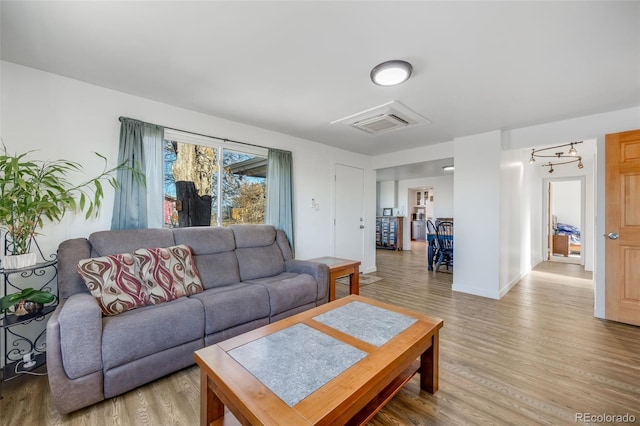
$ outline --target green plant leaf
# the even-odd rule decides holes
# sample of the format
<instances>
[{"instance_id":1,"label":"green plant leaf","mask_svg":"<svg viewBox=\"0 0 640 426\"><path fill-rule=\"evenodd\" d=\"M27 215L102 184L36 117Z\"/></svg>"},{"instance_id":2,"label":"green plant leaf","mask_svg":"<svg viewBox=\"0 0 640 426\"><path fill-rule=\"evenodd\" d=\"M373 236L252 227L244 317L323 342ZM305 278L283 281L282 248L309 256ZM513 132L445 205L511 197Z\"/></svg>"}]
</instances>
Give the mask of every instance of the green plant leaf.
<instances>
[{"instance_id":1,"label":"green plant leaf","mask_svg":"<svg viewBox=\"0 0 640 426\"><path fill-rule=\"evenodd\" d=\"M28 300L38 303L45 304L52 302L54 300L54 296L50 293L46 292L40 292L31 295Z\"/></svg>"},{"instance_id":2,"label":"green plant leaf","mask_svg":"<svg viewBox=\"0 0 640 426\"><path fill-rule=\"evenodd\" d=\"M50 303L55 299L54 295L48 292L40 290L36 290L32 288L25 288L19 292L15 293L5 296L0 299L0 310L4 311L19 302L19 300L23 299L25 300L43 304Z\"/></svg>"}]
</instances>

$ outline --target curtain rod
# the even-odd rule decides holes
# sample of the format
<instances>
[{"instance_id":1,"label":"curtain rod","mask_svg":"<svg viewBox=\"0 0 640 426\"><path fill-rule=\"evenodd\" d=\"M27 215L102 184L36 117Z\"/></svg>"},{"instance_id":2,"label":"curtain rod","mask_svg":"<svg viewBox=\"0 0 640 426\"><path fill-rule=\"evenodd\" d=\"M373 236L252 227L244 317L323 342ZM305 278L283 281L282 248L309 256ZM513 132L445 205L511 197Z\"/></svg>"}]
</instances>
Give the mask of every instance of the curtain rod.
<instances>
[{"instance_id":1,"label":"curtain rod","mask_svg":"<svg viewBox=\"0 0 640 426\"><path fill-rule=\"evenodd\" d=\"M181 132L198 136L216 139L221 140L224 142L230 142L235 143L266 149L274 149L271 148L255 144L224 138L198 133L170 127L146 122L139 120L121 116L118 121L122 122L124 119L128 120L137 121L155 126L162 127L163 129L167 129Z\"/></svg>"}]
</instances>

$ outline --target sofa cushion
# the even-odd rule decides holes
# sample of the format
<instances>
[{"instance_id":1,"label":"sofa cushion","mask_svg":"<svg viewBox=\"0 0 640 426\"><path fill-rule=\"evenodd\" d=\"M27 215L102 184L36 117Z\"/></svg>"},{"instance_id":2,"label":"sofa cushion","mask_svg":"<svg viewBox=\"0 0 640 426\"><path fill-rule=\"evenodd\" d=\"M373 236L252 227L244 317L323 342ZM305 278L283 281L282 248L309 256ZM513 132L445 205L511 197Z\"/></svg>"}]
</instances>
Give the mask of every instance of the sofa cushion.
<instances>
[{"instance_id":1,"label":"sofa cushion","mask_svg":"<svg viewBox=\"0 0 640 426\"><path fill-rule=\"evenodd\" d=\"M311 275L287 272L271 277L265 277L248 281L249 284L258 284L265 287L269 293L270 313L272 317L280 313L305 305L315 303L317 298L317 289L318 285L315 279Z\"/></svg>"},{"instance_id":2,"label":"sofa cushion","mask_svg":"<svg viewBox=\"0 0 640 426\"><path fill-rule=\"evenodd\" d=\"M176 243L189 245L192 249L194 259L199 271L205 289L222 286L226 286L240 281L238 262L235 252L235 239L231 229L224 227L192 227L190 228L177 228L173 230Z\"/></svg>"},{"instance_id":3,"label":"sofa cushion","mask_svg":"<svg viewBox=\"0 0 640 426\"><path fill-rule=\"evenodd\" d=\"M177 245L184 244L190 246L194 255L211 254L225 252L232 252L235 248L235 240L233 232L228 227L213 227L204 226L200 227L173 228L175 244Z\"/></svg>"},{"instance_id":4,"label":"sofa cushion","mask_svg":"<svg viewBox=\"0 0 640 426\"><path fill-rule=\"evenodd\" d=\"M240 281L240 275L237 255L233 252L227 252L211 254L205 254L195 255L194 259L200 273L204 288L208 289L216 287L225 286L236 283Z\"/></svg>"},{"instance_id":5,"label":"sofa cushion","mask_svg":"<svg viewBox=\"0 0 640 426\"><path fill-rule=\"evenodd\" d=\"M277 275L285 271L285 262L281 252L277 244L274 241L270 246L257 247L237 248L236 250L241 280L246 281L258 278Z\"/></svg>"},{"instance_id":6,"label":"sofa cushion","mask_svg":"<svg viewBox=\"0 0 640 426\"><path fill-rule=\"evenodd\" d=\"M103 318L102 349L102 357L105 371L161 351L203 338L204 332L204 313L201 302L186 297L159 305L151 305L138 309L126 312L120 315Z\"/></svg>"},{"instance_id":7,"label":"sofa cushion","mask_svg":"<svg viewBox=\"0 0 640 426\"><path fill-rule=\"evenodd\" d=\"M149 289L149 296L151 303L160 303L180 297L198 293L204 290L198 271L193 260L190 247L183 245L169 247L147 248L135 250L134 255L140 269L140 276Z\"/></svg>"},{"instance_id":8,"label":"sofa cushion","mask_svg":"<svg viewBox=\"0 0 640 426\"><path fill-rule=\"evenodd\" d=\"M92 248L91 257L96 257L122 253L132 253L136 250L142 248L167 247L175 245L172 229L130 229L126 230L118 230L100 231L92 233L88 238Z\"/></svg>"},{"instance_id":9,"label":"sofa cushion","mask_svg":"<svg viewBox=\"0 0 640 426\"><path fill-rule=\"evenodd\" d=\"M79 261L77 268L80 274L105 315L116 315L129 310L145 306L149 303L147 290L141 279L137 265L133 255L124 253L95 258L83 259Z\"/></svg>"},{"instance_id":10,"label":"sofa cushion","mask_svg":"<svg viewBox=\"0 0 640 426\"><path fill-rule=\"evenodd\" d=\"M268 318L270 313L269 294L263 286L258 286L241 283L237 283L229 286L214 288L193 296L189 299L196 299L201 302L204 307L205 319L205 331L207 335L242 324L248 323L257 319Z\"/></svg>"},{"instance_id":11,"label":"sofa cushion","mask_svg":"<svg viewBox=\"0 0 640 426\"><path fill-rule=\"evenodd\" d=\"M276 229L270 225L242 224L244 225L233 225L229 227L233 232L236 244L236 255L238 259L241 280L245 281L263 277L277 275L285 271L284 257L278 245Z\"/></svg>"},{"instance_id":12,"label":"sofa cushion","mask_svg":"<svg viewBox=\"0 0 640 426\"><path fill-rule=\"evenodd\" d=\"M281 251L282 251L283 257L285 261L291 260L294 258L289 241L284 231L280 230L276 230L276 241Z\"/></svg>"},{"instance_id":13,"label":"sofa cushion","mask_svg":"<svg viewBox=\"0 0 640 426\"><path fill-rule=\"evenodd\" d=\"M235 243L237 248L255 247L268 246L272 244L276 241L276 229L271 225L249 224L242 224L240 225L233 225L229 226L235 237Z\"/></svg>"}]
</instances>

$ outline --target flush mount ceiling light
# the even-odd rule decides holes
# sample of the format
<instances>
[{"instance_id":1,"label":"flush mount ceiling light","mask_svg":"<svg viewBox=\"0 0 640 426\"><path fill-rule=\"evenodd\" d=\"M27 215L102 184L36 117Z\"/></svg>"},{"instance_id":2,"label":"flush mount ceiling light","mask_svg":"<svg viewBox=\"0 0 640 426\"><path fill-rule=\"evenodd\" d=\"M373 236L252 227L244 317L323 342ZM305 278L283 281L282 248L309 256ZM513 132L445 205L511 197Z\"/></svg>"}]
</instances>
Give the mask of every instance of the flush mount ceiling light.
<instances>
[{"instance_id":1,"label":"flush mount ceiling light","mask_svg":"<svg viewBox=\"0 0 640 426\"><path fill-rule=\"evenodd\" d=\"M447 165L442 167L442 169L445 171L450 171L454 170L454 165Z\"/></svg>"},{"instance_id":2,"label":"flush mount ceiling light","mask_svg":"<svg viewBox=\"0 0 640 426\"><path fill-rule=\"evenodd\" d=\"M399 84L407 80L411 76L412 70L412 65L406 61L398 60L390 60L382 63L374 67L371 72L370 75L372 82L381 86L391 86Z\"/></svg>"},{"instance_id":3,"label":"flush mount ceiling light","mask_svg":"<svg viewBox=\"0 0 640 426\"><path fill-rule=\"evenodd\" d=\"M553 165L557 165L568 164L577 162L578 169L582 169L584 167L580 156L577 155L577 149L573 146L584 142L582 141L575 141L566 144L539 149L532 149L532 151L529 163L532 164L536 162L536 158L555 158L561 160L554 162L550 161L546 164L542 164L542 167L549 167L548 173L553 173L554 171ZM565 147L570 147L566 155L563 150L558 151L551 155L539 154L542 152L554 149L564 148ZM571 160L564 160L569 159Z\"/></svg>"}]
</instances>

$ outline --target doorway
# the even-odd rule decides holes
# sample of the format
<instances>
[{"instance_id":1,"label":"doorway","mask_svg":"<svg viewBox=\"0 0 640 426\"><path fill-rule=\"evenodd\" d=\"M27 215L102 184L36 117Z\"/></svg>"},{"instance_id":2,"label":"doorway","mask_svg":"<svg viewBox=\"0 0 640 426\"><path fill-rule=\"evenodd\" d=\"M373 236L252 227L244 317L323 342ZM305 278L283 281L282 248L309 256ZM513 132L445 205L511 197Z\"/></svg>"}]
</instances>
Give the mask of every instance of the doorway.
<instances>
[{"instance_id":1,"label":"doorway","mask_svg":"<svg viewBox=\"0 0 640 426\"><path fill-rule=\"evenodd\" d=\"M585 205L584 201L585 197L584 190L585 185L584 177L546 179L545 184L547 196L545 205L546 219L545 233L546 249L546 259L551 261L584 265L585 248L584 227L585 220L584 213Z\"/></svg>"}]
</instances>

